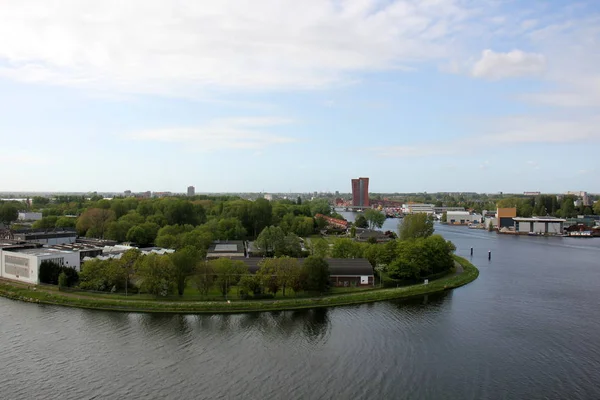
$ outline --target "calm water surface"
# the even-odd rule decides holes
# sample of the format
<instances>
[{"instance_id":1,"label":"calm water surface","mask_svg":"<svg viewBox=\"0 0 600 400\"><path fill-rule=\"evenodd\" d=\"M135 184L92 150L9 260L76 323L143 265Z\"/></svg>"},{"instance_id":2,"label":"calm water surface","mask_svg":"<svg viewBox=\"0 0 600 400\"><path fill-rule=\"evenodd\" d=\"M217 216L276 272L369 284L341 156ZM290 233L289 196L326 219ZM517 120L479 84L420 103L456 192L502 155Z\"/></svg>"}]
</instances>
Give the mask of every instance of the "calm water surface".
<instances>
[{"instance_id":1,"label":"calm water surface","mask_svg":"<svg viewBox=\"0 0 600 400\"><path fill-rule=\"evenodd\" d=\"M0 399L145 399L150 398L195 399L206 398L295 399L600 399L600 239L513 237L455 227L437 226L436 230L457 245L457 253L468 257L471 245L476 250L472 262L480 268L479 280L445 295L408 302L388 302L333 309L221 316L179 316L132 314L89 311L21 303L0 298ZM395 229L396 221L388 220L385 227ZM487 261L487 250L492 250L492 261Z\"/></svg>"}]
</instances>

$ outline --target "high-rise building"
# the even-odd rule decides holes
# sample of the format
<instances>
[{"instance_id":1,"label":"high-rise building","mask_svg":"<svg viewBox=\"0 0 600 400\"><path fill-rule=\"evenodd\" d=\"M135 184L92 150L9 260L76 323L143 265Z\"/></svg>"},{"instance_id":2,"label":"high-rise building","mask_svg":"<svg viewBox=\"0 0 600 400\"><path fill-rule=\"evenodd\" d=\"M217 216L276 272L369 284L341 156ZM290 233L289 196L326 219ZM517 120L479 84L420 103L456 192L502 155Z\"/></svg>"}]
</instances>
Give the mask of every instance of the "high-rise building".
<instances>
[{"instance_id":1,"label":"high-rise building","mask_svg":"<svg viewBox=\"0 0 600 400\"><path fill-rule=\"evenodd\" d=\"M356 179L352 179L352 205L360 207L369 207L369 193L368 188L369 182L369 178L361 177Z\"/></svg>"},{"instance_id":2,"label":"high-rise building","mask_svg":"<svg viewBox=\"0 0 600 400\"><path fill-rule=\"evenodd\" d=\"M193 186L188 186L187 191L187 196L194 196L195 194L195 187Z\"/></svg>"}]
</instances>

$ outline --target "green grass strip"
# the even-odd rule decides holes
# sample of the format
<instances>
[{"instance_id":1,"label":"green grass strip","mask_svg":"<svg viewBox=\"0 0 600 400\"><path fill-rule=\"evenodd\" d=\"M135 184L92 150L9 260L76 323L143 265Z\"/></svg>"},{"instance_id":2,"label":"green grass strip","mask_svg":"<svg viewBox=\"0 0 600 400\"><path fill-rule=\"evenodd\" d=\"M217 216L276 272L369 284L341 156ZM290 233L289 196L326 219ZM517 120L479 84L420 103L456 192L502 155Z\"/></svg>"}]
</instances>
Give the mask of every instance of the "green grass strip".
<instances>
[{"instance_id":1,"label":"green grass strip","mask_svg":"<svg viewBox=\"0 0 600 400\"><path fill-rule=\"evenodd\" d=\"M89 309L130 312L195 314L204 313L232 313L295 310L308 308L342 306L389 300L410 298L439 293L459 287L471 282L477 278L479 274L478 269L464 258L454 256L457 262L463 266L464 271L457 275L452 275L433 281L426 285L421 284L397 288L380 289L328 295L320 297L302 298L286 298L270 300L233 300L229 303L225 301L182 301L184 302L153 300L136 300L110 299L105 297L81 296L73 293L48 290L41 286L32 287L25 284L4 281L0 281L0 296L15 300L42 304L57 305Z\"/></svg>"}]
</instances>

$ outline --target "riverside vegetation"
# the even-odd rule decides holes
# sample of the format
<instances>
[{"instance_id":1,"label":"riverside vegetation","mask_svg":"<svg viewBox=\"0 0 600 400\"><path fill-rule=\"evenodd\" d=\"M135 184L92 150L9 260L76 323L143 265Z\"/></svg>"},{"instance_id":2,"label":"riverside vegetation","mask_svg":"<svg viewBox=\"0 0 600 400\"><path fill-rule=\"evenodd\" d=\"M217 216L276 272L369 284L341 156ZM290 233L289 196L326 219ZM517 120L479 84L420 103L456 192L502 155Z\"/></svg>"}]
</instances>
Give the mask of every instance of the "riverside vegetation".
<instances>
[{"instance_id":1,"label":"riverside vegetation","mask_svg":"<svg viewBox=\"0 0 600 400\"><path fill-rule=\"evenodd\" d=\"M329 242L315 235L326 230L326 221L313 215L322 214L342 218L332 213L329 204L323 200L309 201L248 201L237 198L198 196L192 199L174 198L141 200L133 198L107 200L64 197L45 205L41 226L55 216L57 221L71 218L52 214L80 212L79 217L70 222L80 234L92 237L129 240L141 245L154 245L176 249L175 253L164 255L143 255L136 249L124 253L120 259L86 261L79 276L73 271L46 263L39 269L42 283L58 284L68 299L85 299L89 301L136 301L151 302L159 299L168 303L202 301L209 303L219 300L254 303L258 300L283 298L292 302L304 299L327 298L348 295L347 291L356 291L354 299L378 297L360 288L330 288L327 258L366 258L377 272L383 285L397 287L412 284L425 278L434 279L449 273L454 266L452 243L433 233L433 222L424 216L408 216L399 230L399 238L383 243L359 243L348 237L341 237ZM254 239L256 246L265 257L255 274L250 274L244 262L225 259L206 261L206 252L213 240L237 240ZM370 226L380 226L381 214L374 210L364 216ZM296 257L308 257L301 265ZM313 237L303 242L301 237Z\"/></svg>"}]
</instances>

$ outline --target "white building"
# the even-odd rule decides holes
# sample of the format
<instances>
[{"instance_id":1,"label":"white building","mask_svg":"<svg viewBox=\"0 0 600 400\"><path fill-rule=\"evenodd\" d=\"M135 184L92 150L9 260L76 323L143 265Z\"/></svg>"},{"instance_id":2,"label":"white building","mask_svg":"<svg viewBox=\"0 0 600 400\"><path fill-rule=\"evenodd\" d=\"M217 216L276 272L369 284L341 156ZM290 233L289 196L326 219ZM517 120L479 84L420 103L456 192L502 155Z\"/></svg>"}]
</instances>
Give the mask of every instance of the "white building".
<instances>
[{"instance_id":1,"label":"white building","mask_svg":"<svg viewBox=\"0 0 600 400\"><path fill-rule=\"evenodd\" d=\"M472 214L467 211L447 211L447 218L446 220L448 224L455 225L467 225L472 223L475 224L480 224L483 220L483 216L480 214Z\"/></svg>"},{"instance_id":2,"label":"white building","mask_svg":"<svg viewBox=\"0 0 600 400\"><path fill-rule=\"evenodd\" d=\"M402 212L406 214L413 214L420 213L433 214L434 212L434 204L418 203L408 203L402 205Z\"/></svg>"},{"instance_id":3,"label":"white building","mask_svg":"<svg viewBox=\"0 0 600 400\"><path fill-rule=\"evenodd\" d=\"M18 215L18 220L21 221L36 221L41 220L43 216L41 212L19 212Z\"/></svg>"},{"instance_id":4,"label":"white building","mask_svg":"<svg viewBox=\"0 0 600 400\"><path fill-rule=\"evenodd\" d=\"M30 248L28 249L6 249L0 250L0 276L4 278L22 281L28 283L35 284L39 284L39 266L44 261L50 261L62 266L73 268L80 271L80 259L79 252L75 251L68 251L49 248Z\"/></svg>"}]
</instances>

